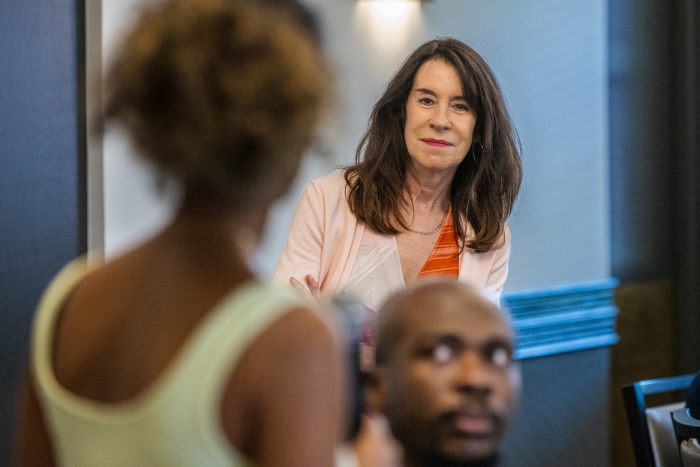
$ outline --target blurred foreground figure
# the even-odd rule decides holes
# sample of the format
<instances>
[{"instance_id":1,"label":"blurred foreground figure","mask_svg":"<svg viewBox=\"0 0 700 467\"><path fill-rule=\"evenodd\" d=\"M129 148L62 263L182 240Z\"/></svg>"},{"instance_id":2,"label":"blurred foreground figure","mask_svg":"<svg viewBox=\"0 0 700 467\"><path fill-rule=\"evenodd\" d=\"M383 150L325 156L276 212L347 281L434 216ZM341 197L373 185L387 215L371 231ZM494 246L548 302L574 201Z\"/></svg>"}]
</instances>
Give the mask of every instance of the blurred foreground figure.
<instances>
[{"instance_id":1,"label":"blurred foreground figure","mask_svg":"<svg viewBox=\"0 0 700 467\"><path fill-rule=\"evenodd\" d=\"M146 9L125 40L107 78L106 122L121 125L131 137L141 156L182 187L183 200L175 220L149 242L105 265L90 268L80 259L65 268L46 291L35 318L29 372L20 409L17 443L17 465L114 466L332 466L335 446L341 435L343 396L343 361L328 325L295 294L258 283L246 263L246 256L257 243L270 204L285 192L312 137L325 91L327 74L312 28L302 23L303 8L294 1L210 0L169 0Z\"/></svg>"},{"instance_id":2,"label":"blurred foreground figure","mask_svg":"<svg viewBox=\"0 0 700 467\"><path fill-rule=\"evenodd\" d=\"M378 312L376 328L376 363L368 387L369 406L386 414L393 434L404 448L404 467L497 466L497 449L512 420L520 391L520 369L512 359L514 336L508 320L496 306L471 286L456 281L437 280L418 283L392 296Z\"/></svg>"}]
</instances>

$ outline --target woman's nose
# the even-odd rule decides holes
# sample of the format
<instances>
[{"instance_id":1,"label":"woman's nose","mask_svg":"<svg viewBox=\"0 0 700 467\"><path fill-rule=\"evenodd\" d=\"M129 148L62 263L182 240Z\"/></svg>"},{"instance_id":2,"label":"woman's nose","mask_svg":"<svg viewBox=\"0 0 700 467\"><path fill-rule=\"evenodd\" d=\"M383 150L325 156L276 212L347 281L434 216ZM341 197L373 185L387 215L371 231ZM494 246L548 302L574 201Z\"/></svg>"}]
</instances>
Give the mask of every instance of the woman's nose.
<instances>
[{"instance_id":1,"label":"woman's nose","mask_svg":"<svg viewBox=\"0 0 700 467\"><path fill-rule=\"evenodd\" d=\"M448 114L449 110L447 106L436 106L436 107L430 121L430 126L436 130L440 130L449 129L450 125L449 115Z\"/></svg>"}]
</instances>

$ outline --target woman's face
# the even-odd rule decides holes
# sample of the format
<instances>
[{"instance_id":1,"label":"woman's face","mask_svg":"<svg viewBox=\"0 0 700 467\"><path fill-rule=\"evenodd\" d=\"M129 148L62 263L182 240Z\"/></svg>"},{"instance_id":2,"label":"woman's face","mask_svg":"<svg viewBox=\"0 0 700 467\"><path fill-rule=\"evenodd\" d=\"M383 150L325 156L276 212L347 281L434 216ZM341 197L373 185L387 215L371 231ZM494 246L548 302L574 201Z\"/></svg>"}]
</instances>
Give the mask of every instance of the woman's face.
<instances>
[{"instance_id":1,"label":"woman's face","mask_svg":"<svg viewBox=\"0 0 700 467\"><path fill-rule=\"evenodd\" d=\"M459 76L453 66L440 59L434 59L423 63L416 73L406 106L406 122L404 132L404 137L414 173L454 172L471 147L476 120L476 114L468 105L463 95L462 85Z\"/></svg>"}]
</instances>

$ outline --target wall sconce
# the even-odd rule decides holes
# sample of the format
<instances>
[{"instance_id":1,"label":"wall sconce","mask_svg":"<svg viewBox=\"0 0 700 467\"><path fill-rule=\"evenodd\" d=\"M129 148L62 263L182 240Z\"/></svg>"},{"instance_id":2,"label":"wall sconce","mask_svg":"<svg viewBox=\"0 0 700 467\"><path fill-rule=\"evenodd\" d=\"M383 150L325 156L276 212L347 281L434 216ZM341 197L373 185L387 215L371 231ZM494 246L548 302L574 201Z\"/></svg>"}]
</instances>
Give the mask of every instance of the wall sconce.
<instances>
[{"instance_id":1,"label":"wall sconce","mask_svg":"<svg viewBox=\"0 0 700 467\"><path fill-rule=\"evenodd\" d=\"M385 1L395 1L401 3L419 3L423 5L431 3L435 0L357 0L359 1L372 2L377 3Z\"/></svg>"},{"instance_id":2,"label":"wall sconce","mask_svg":"<svg viewBox=\"0 0 700 467\"><path fill-rule=\"evenodd\" d=\"M424 5L432 2L432 0L359 0L363 3L367 3L375 16L382 22L388 24L394 24L402 21L405 17L411 4L417 4Z\"/></svg>"},{"instance_id":3,"label":"wall sconce","mask_svg":"<svg viewBox=\"0 0 700 467\"><path fill-rule=\"evenodd\" d=\"M432 2L432 0L357 0L355 12L356 26L360 35L368 38L377 54L383 63L397 56L404 56L406 48L413 38L414 42L420 39L423 29L423 23L422 6Z\"/></svg>"}]
</instances>

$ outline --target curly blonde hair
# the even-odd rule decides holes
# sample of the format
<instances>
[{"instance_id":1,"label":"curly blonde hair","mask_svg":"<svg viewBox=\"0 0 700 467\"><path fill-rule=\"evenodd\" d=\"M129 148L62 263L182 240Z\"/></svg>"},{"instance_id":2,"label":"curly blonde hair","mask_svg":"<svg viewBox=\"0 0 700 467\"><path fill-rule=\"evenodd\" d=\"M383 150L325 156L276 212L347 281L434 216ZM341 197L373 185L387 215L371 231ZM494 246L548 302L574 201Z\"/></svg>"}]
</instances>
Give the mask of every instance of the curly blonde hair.
<instances>
[{"instance_id":1,"label":"curly blonde hair","mask_svg":"<svg viewBox=\"0 0 700 467\"><path fill-rule=\"evenodd\" d=\"M183 184L186 190L198 190L242 204L273 199L284 192L295 175L301 156L312 140L327 86L327 69L317 39L284 9L265 2L249 0L168 0L143 11L133 30L126 36L106 78L105 120L120 123L131 136L140 155Z\"/></svg>"}]
</instances>

